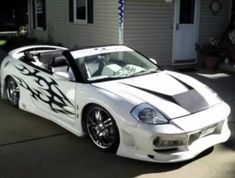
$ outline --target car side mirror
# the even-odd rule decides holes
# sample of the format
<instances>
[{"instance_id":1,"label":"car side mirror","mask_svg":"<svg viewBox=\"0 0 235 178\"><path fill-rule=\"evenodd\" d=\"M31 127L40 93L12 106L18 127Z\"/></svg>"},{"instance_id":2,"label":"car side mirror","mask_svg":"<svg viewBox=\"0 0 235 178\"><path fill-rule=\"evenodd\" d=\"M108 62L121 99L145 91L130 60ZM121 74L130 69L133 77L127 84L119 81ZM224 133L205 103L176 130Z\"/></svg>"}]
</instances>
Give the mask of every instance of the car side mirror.
<instances>
[{"instance_id":1,"label":"car side mirror","mask_svg":"<svg viewBox=\"0 0 235 178\"><path fill-rule=\"evenodd\" d=\"M157 60L153 58L149 58L150 61L157 65Z\"/></svg>"},{"instance_id":2,"label":"car side mirror","mask_svg":"<svg viewBox=\"0 0 235 178\"><path fill-rule=\"evenodd\" d=\"M64 72L58 71L59 72L54 72L53 75L54 78L58 80L65 81L70 81L70 76L68 72Z\"/></svg>"}]
</instances>

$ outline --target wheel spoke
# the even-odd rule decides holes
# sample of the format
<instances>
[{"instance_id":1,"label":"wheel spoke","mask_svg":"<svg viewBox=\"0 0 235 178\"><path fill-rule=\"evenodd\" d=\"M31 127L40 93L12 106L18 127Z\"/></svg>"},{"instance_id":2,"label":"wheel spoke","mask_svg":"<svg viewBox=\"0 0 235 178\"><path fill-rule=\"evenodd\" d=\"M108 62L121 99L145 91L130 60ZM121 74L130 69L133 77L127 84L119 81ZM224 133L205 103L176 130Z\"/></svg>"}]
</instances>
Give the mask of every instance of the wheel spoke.
<instances>
[{"instance_id":1,"label":"wheel spoke","mask_svg":"<svg viewBox=\"0 0 235 178\"><path fill-rule=\"evenodd\" d=\"M19 92L19 87L16 87L14 91L17 92Z\"/></svg>"},{"instance_id":2,"label":"wheel spoke","mask_svg":"<svg viewBox=\"0 0 235 178\"><path fill-rule=\"evenodd\" d=\"M88 122L88 124L90 124L94 126L98 125L97 124L97 121L95 119L91 118L90 118Z\"/></svg>"},{"instance_id":3,"label":"wheel spoke","mask_svg":"<svg viewBox=\"0 0 235 178\"><path fill-rule=\"evenodd\" d=\"M106 139L104 134L99 134L101 135L97 137L97 142L100 146L107 147L108 147L112 144L113 140L108 140L107 137Z\"/></svg>"},{"instance_id":4,"label":"wheel spoke","mask_svg":"<svg viewBox=\"0 0 235 178\"><path fill-rule=\"evenodd\" d=\"M96 120L101 121L102 120L102 116L100 110L96 110L95 112L95 116Z\"/></svg>"},{"instance_id":5,"label":"wheel spoke","mask_svg":"<svg viewBox=\"0 0 235 178\"><path fill-rule=\"evenodd\" d=\"M112 143L114 139L111 137L109 136L111 135L106 134L105 133L103 137L107 140L107 141Z\"/></svg>"},{"instance_id":6,"label":"wheel spoke","mask_svg":"<svg viewBox=\"0 0 235 178\"><path fill-rule=\"evenodd\" d=\"M104 128L108 128L113 125L112 119L110 118L109 118L103 122L103 126Z\"/></svg>"},{"instance_id":7,"label":"wheel spoke","mask_svg":"<svg viewBox=\"0 0 235 178\"><path fill-rule=\"evenodd\" d=\"M97 144L101 146L103 146L103 145L100 139L97 139Z\"/></svg>"},{"instance_id":8,"label":"wheel spoke","mask_svg":"<svg viewBox=\"0 0 235 178\"><path fill-rule=\"evenodd\" d=\"M96 125L92 124L93 123L88 123L88 127L89 127L93 129L97 130L97 129Z\"/></svg>"}]
</instances>

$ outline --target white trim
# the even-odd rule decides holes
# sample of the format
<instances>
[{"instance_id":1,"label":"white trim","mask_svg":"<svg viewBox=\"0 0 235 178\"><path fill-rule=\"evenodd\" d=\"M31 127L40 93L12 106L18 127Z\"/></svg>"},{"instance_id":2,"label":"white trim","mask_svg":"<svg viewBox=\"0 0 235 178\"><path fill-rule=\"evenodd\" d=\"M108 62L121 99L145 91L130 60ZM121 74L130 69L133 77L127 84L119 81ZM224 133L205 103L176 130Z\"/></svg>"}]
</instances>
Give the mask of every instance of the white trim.
<instances>
[{"instance_id":1,"label":"white trim","mask_svg":"<svg viewBox=\"0 0 235 178\"><path fill-rule=\"evenodd\" d=\"M79 24L88 24L88 0L85 0L86 13L85 16L86 14L86 19L82 20L84 19L77 19L76 15L77 13L77 5L76 0L73 0L73 9L74 7L73 12L74 12L73 15L74 22L72 23Z\"/></svg>"},{"instance_id":2,"label":"white trim","mask_svg":"<svg viewBox=\"0 0 235 178\"><path fill-rule=\"evenodd\" d=\"M178 21L179 15L179 10L178 12L179 8L177 6L180 1L181 0L175 0L173 6L174 4L174 13L173 30L173 38L172 45L173 43L172 50L172 57L171 64L173 65L177 65L174 63L175 59L174 59L175 57L175 48L176 42L175 44L176 40L176 25ZM200 27L200 23L201 7L201 0L195 0L195 24L197 28L196 31L196 38L197 44L199 41ZM193 64L197 63L197 54L196 52L195 61L194 63L190 63L191 64ZM188 64L189 64L189 63L186 63Z\"/></svg>"}]
</instances>

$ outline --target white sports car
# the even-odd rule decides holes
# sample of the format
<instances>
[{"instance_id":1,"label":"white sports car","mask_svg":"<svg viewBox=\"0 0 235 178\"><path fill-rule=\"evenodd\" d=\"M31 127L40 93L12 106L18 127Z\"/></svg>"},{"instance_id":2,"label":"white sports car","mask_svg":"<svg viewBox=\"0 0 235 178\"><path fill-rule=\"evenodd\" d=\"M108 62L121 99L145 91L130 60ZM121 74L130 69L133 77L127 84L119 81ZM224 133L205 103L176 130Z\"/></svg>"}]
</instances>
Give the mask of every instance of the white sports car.
<instances>
[{"instance_id":1,"label":"white sports car","mask_svg":"<svg viewBox=\"0 0 235 178\"><path fill-rule=\"evenodd\" d=\"M79 136L88 134L92 142L100 149L114 152L118 155L131 158L154 162L176 162L191 159L203 151L219 143L225 142L230 136L227 119L231 109L218 95L205 85L190 77L179 73L163 70L152 60L126 46L108 46L76 50L70 50L61 47L40 45L19 48L11 51L1 64L1 95L3 99L8 99L12 105L46 118L56 123Z\"/></svg>"}]
</instances>

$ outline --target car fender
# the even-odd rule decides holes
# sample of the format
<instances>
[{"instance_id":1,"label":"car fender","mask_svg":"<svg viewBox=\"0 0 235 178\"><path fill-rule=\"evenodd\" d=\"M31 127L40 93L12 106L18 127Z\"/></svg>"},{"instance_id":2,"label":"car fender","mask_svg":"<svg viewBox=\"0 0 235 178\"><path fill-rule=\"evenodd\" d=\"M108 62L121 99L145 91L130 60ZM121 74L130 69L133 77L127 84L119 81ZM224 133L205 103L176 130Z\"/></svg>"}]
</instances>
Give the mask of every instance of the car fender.
<instances>
[{"instance_id":1,"label":"car fender","mask_svg":"<svg viewBox=\"0 0 235 178\"><path fill-rule=\"evenodd\" d=\"M86 107L91 104L95 104L100 106L106 109L112 116L116 122L118 126L122 127L124 126L137 127L138 123L131 114L131 111L135 106L127 100L108 91L98 88L92 85L86 84L84 84L82 89L80 89L77 93L77 100L78 105L80 108L78 114L79 112L79 122L78 124L82 125L84 120L85 119L81 117L85 114L84 113ZM86 99L88 94L90 95L88 100ZM82 92L78 92L81 91L86 91L86 93ZM80 87L82 86L77 86Z\"/></svg>"}]
</instances>

